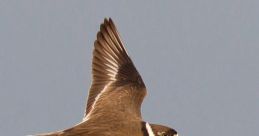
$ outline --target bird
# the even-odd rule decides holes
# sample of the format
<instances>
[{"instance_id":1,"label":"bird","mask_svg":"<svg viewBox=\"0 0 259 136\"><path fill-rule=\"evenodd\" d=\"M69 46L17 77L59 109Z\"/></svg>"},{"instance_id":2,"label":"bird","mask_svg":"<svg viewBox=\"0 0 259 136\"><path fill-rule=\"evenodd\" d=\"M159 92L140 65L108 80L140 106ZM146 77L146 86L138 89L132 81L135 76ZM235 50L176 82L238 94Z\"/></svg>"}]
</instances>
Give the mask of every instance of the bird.
<instances>
[{"instance_id":1,"label":"bird","mask_svg":"<svg viewBox=\"0 0 259 136\"><path fill-rule=\"evenodd\" d=\"M97 38L94 43L94 46L92 62L92 82L88 94L88 98L86 102L85 114L81 122L70 128L59 131L47 133L39 134L36 136L178 136L176 129L161 125L148 123L142 119L141 111L141 107L143 100L147 93L147 90L142 78L134 65L125 48L118 31L114 23L111 18L105 18L103 23L100 25L100 29L97 34Z\"/></svg>"}]
</instances>

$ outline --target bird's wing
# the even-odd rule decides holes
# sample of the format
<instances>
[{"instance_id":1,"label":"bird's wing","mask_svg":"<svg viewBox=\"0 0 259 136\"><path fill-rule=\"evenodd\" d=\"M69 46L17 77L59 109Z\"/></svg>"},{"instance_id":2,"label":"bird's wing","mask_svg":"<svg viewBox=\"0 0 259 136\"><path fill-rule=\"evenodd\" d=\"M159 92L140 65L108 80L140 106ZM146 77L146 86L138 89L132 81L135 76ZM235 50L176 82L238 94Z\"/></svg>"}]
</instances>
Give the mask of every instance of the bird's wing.
<instances>
[{"instance_id":1,"label":"bird's wing","mask_svg":"<svg viewBox=\"0 0 259 136\"><path fill-rule=\"evenodd\" d=\"M137 116L141 117L140 108L144 97L146 93L145 85L135 67L132 61L128 55L124 47L118 32L112 20L105 19L103 24L101 24L100 29L97 35L97 39L94 44L94 47L92 63L92 84L88 96L87 104L84 117L84 120L87 120L96 113L93 111L99 111L98 114L102 111L108 110L112 107L115 112L119 107L122 112L124 107L128 104L127 111L131 112L135 112Z\"/></svg>"}]
</instances>

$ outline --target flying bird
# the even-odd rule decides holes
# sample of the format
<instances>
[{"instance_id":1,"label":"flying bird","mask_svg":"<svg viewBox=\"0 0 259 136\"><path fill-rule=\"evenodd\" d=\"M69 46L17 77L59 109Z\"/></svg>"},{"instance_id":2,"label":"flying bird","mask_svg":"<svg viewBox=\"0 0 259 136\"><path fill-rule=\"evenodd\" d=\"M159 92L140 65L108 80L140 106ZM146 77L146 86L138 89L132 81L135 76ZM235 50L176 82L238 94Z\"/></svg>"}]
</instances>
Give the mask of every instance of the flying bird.
<instances>
[{"instance_id":1,"label":"flying bird","mask_svg":"<svg viewBox=\"0 0 259 136\"><path fill-rule=\"evenodd\" d=\"M142 120L141 111L141 105L147 92L145 85L140 75L135 67L126 50L112 19L108 19L104 18L104 22L100 26L100 30L97 34L97 38L94 43L94 47L92 63L92 83L89 92L84 116L82 121L73 127L60 131L42 134L37 135L39 136L178 136L177 132L173 129L162 125L150 124Z\"/></svg>"}]
</instances>

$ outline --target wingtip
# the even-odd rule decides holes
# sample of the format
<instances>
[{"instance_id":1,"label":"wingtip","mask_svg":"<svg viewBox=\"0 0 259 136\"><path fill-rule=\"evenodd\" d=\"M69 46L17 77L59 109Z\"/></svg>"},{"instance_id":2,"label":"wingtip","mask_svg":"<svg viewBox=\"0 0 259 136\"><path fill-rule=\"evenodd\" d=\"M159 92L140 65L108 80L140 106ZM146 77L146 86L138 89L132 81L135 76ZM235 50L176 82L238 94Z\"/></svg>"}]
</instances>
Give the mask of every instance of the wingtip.
<instances>
[{"instance_id":1,"label":"wingtip","mask_svg":"<svg viewBox=\"0 0 259 136\"><path fill-rule=\"evenodd\" d=\"M110 19L109 17L109 22L113 28L115 27L114 22L111 17Z\"/></svg>"},{"instance_id":2,"label":"wingtip","mask_svg":"<svg viewBox=\"0 0 259 136\"><path fill-rule=\"evenodd\" d=\"M104 20L105 21L109 19L109 17L105 17Z\"/></svg>"},{"instance_id":3,"label":"wingtip","mask_svg":"<svg viewBox=\"0 0 259 136\"><path fill-rule=\"evenodd\" d=\"M113 22L112 18L110 16L109 18L109 22Z\"/></svg>"},{"instance_id":4,"label":"wingtip","mask_svg":"<svg viewBox=\"0 0 259 136\"><path fill-rule=\"evenodd\" d=\"M105 17L104 19L104 23L102 24L110 24L114 25L114 22L112 18L110 17Z\"/></svg>"},{"instance_id":5,"label":"wingtip","mask_svg":"<svg viewBox=\"0 0 259 136\"><path fill-rule=\"evenodd\" d=\"M105 17L104 20L104 22L110 22L108 23L113 22L111 17Z\"/></svg>"}]
</instances>

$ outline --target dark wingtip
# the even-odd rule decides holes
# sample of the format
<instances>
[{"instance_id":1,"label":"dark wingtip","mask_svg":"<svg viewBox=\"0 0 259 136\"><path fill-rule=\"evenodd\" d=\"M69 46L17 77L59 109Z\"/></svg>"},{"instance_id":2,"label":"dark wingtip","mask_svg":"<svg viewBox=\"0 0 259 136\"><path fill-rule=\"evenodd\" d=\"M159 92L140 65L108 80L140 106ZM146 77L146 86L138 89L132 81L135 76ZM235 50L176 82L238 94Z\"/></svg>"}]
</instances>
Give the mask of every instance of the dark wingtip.
<instances>
[{"instance_id":1,"label":"dark wingtip","mask_svg":"<svg viewBox=\"0 0 259 136\"><path fill-rule=\"evenodd\" d=\"M108 23L113 22L111 17L105 17L104 20L104 22L110 22Z\"/></svg>"},{"instance_id":2,"label":"dark wingtip","mask_svg":"<svg viewBox=\"0 0 259 136\"><path fill-rule=\"evenodd\" d=\"M113 21L110 17L109 20L109 22L112 26L113 28L115 26Z\"/></svg>"},{"instance_id":3,"label":"dark wingtip","mask_svg":"<svg viewBox=\"0 0 259 136\"><path fill-rule=\"evenodd\" d=\"M110 18L105 17L104 20L104 22L109 20Z\"/></svg>"}]
</instances>

